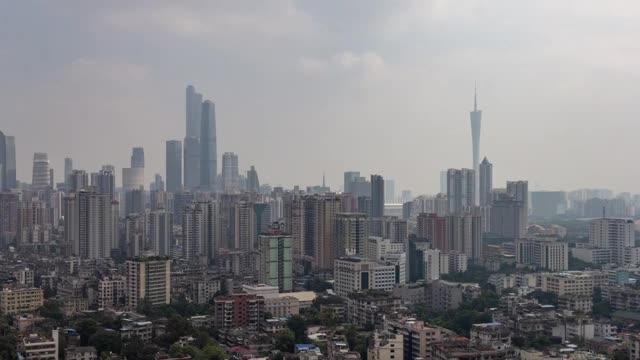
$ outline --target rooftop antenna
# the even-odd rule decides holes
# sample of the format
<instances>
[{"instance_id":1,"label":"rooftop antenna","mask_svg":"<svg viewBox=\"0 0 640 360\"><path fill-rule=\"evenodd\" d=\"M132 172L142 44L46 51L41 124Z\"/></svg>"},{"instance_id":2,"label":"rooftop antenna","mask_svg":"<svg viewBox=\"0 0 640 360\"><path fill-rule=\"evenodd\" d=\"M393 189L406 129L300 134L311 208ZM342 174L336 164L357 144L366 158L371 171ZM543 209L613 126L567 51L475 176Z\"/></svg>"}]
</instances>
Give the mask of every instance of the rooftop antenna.
<instances>
[{"instance_id":1,"label":"rooftop antenna","mask_svg":"<svg viewBox=\"0 0 640 360\"><path fill-rule=\"evenodd\" d=\"M606 217L606 209L604 205L602 208L602 216L604 220Z\"/></svg>"},{"instance_id":2,"label":"rooftop antenna","mask_svg":"<svg viewBox=\"0 0 640 360\"><path fill-rule=\"evenodd\" d=\"M325 185L325 173L323 170L323 177L322 186L323 188L327 187Z\"/></svg>"},{"instance_id":3,"label":"rooftop antenna","mask_svg":"<svg viewBox=\"0 0 640 360\"><path fill-rule=\"evenodd\" d=\"M477 85L474 81L474 112L477 111Z\"/></svg>"}]
</instances>

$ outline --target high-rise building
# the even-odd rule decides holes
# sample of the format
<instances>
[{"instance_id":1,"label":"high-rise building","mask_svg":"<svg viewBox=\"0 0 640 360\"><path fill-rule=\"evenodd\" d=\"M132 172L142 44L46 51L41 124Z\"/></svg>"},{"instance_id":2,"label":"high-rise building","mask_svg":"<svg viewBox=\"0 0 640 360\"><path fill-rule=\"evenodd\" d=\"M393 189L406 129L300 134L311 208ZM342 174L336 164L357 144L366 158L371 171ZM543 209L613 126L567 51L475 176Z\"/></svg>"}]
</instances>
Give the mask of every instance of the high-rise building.
<instances>
[{"instance_id":1,"label":"high-rise building","mask_svg":"<svg viewBox=\"0 0 640 360\"><path fill-rule=\"evenodd\" d=\"M182 224L184 209L191 203L195 202L195 194L190 192L179 192L174 194L174 198L172 210L173 214L173 220L174 224Z\"/></svg>"},{"instance_id":2,"label":"high-rise building","mask_svg":"<svg viewBox=\"0 0 640 360\"><path fill-rule=\"evenodd\" d=\"M295 194L287 193L283 200L283 217L285 226L284 231L292 235L292 258L297 263L301 261L303 257L305 233L304 227L305 221L305 213L304 200L302 196Z\"/></svg>"},{"instance_id":3,"label":"high-rise building","mask_svg":"<svg viewBox=\"0 0 640 360\"><path fill-rule=\"evenodd\" d=\"M367 242L369 237L368 220L366 214L358 213L336 213L335 227L336 225L335 235L336 257L342 257L346 255L366 257Z\"/></svg>"},{"instance_id":4,"label":"high-rise building","mask_svg":"<svg viewBox=\"0 0 640 360\"><path fill-rule=\"evenodd\" d=\"M257 238L256 231L256 225L254 208L254 204L249 202L241 202L235 205L235 248L245 252L253 251L255 248L255 239Z\"/></svg>"},{"instance_id":5,"label":"high-rise building","mask_svg":"<svg viewBox=\"0 0 640 360\"><path fill-rule=\"evenodd\" d=\"M492 181L493 169L492 165L485 156L479 167L479 189L478 187L480 206L489 206L491 203Z\"/></svg>"},{"instance_id":6,"label":"high-rise building","mask_svg":"<svg viewBox=\"0 0 640 360\"><path fill-rule=\"evenodd\" d=\"M100 194L90 191L80 191L70 195L64 199L65 237L66 243L70 248L70 253L83 259L102 259L111 257L111 250L118 247L117 221L118 215L118 203L113 201L108 195Z\"/></svg>"},{"instance_id":7,"label":"high-rise building","mask_svg":"<svg viewBox=\"0 0 640 360\"><path fill-rule=\"evenodd\" d=\"M608 218L598 218L590 221L589 230L589 242L591 247L611 249L612 261L620 265L624 265L625 253L625 248L635 247L635 225L632 220Z\"/></svg>"},{"instance_id":8,"label":"high-rise building","mask_svg":"<svg viewBox=\"0 0 640 360\"><path fill-rule=\"evenodd\" d=\"M254 216L253 214L254 224L254 234L255 236L254 241L257 245L258 236L264 233L270 233L273 224L272 219L271 208L270 204L266 203L254 203L253 208Z\"/></svg>"},{"instance_id":9,"label":"high-rise building","mask_svg":"<svg viewBox=\"0 0 640 360\"><path fill-rule=\"evenodd\" d=\"M143 168L145 167L145 163L144 150L142 147L135 147L132 149L131 162L131 167L134 168Z\"/></svg>"},{"instance_id":10,"label":"high-rise building","mask_svg":"<svg viewBox=\"0 0 640 360\"><path fill-rule=\"evenodd\" d=\"M202 94L196 92L194 87L190 85L186 88L186 134L184 142L184 186L188 189L194 189L200 186L201 182L201 162L200 158L201 154L201 149L200 142L202 123L203 98Z\"/></svg>"},{"instance_id":11,"label":"high-rise building","mask_svg":"<svg viewBox=\"0 0 640 360\"><path fill-rule=\"evenodd\" d=\"M350 186L350 193L356 198L362 197L366 197L370 198L371 194L371 183L364 177L357 176L351 183ZM361 209L360 212L364 212Z\"/></svg>"},{"instance_id":12,"label":"high-rise building","mask_svg":"<svg viewBox=\"0 0 640 360\"><path fill-rule=\"evenodd\" d=\"M506 192L515 197L519 201L523 203L528 215L529 201L528 182L520 180L518 181L507 181L507 185Z\"/></svg>"},{"instance_id":13,"label":"high-rise building","mask_svg":"<svg viewBox=\"0 0 640 360\"><path fill-rule=\"evenodd\" d=\"M166 187L168 192L175 193L182 189L182 143L178 140L171 140L166 142Z\"/></svg>"},{"instance_id":14,"label":"high-rise building","mask_svg":"<svg viewBox=\"0 0 640 360\"><path fill-rule=\"evenodd\" d=\"M137 189L144 188L144 168L122 168L122 187L124 191L129 191Z\"/></svg>"},{"instance_id":15,"label":"high-rise building","mask_svg":"<svg viewBox=\"0 0 640 360\"><path fill-rule=\"evenodd\" d=\"M216 127L215 106L213 102L207 100L202 104L201 117L200 144L201 148L200 153L200 184L202 188L212 191L216 191L217 169L217 150Z\"/></svg>"},{"instance_id":16,"label":"high-rise building","mask_svg":"<svg viewBox=\"0 0 640 360\"><path fill-rule=\"evenodd\" d=\"M183 240L183 255L184 259L192 262L197 261L206 255L206 243L205 236L206 232L205 227L205 215L201 204L197 203L186 204L184 208L182 218Z\"/></svg>"},{"instance_id":17,"label":"high-rise building","mask_svg":"<svg viewBox=\"0 0 640 360\"><path fill-rule=\"evenodd\" d=\"M190 84L186 89L186 137L194 137L198 139L201 137L201 132L202 106L203 98L202 94L196 92L194 87Z\"/></svg>"},{"instance_id":18,"label":"high-rise building","mask_svg":"<svg viewBox=\"0 0 640 360\"><path fill-rule=\"evenodd\" d=\"M198 137L187 136L184 141L184 184L185 188L190 190L198 188L200 184L200 153L201 149Z\"/></svg>"},{"instance_id":19,"label":"high-rise building","mask_svg":"<svg viewBox=\"0 0 640 360\"><path fill-rule=\"evenodd\" d=\"M258 240L260 255L260 283L278 287L281 292L288 292L293 290L292 264L292 239L290 235L282 232L278 229L273 229L271 233L260 235Z\"/></svg>"},{"instance_id":20,"label":"high-rise building","mask_svg":"<svg viewBox=\"0 0 640 360\"><path fill-rule=\"evenodd\" d=\"M146 208L145 204L146 196L144 189L139 188L131 190L125 192L125 216L132 214L142 214Z\"/></svg>"},{"instance_id":21,"label":"high-rise building","mask_svg":"<svg viewBox=\"0 0 640 360\"><path fill-rule=\"evenodd\" d=\"M71 158L68 157L64 159L64 181L67 188L69 188L71 184L70 177L72 173L73 169L73 162Z\"/></svg>"},{"instance_id":22,"label":"high-rise building","mask_svg":"<svg viewBox=\"0 0 640 360\"><path fill-rule=\"evenodd\" d=\"M519 200L513 195L502 193L497 196L491 207L490 215L489 232L498 237L512 241L517 239L526 237L528 222L527 211L524 202Z\"/></svg>"},{"instance_id":23,"label":"high-rise building","mask_svg":"<svg viewBox=\"0 0 640 360\"><path fill-rule=\"evenodd\" d=\"M81 190L87 190L89 186L89 178L87 173L83 170L72 170L71 174L66 178L68 182L68 192L77 192Z\"/></svg>"},{"instance_id":24,"label":"high-rise building","mask_svg":"<svg viewBox=\"0 0 640 360\"><path fill-rule=\"evenodd\" d=\"M0 244L7 245L15 240L18 231L18 210L20 203L18 194L7 192L0 192Z\"/></svg>"},{"instance_id":25,"label":"high-rise building","mask_svg":"<svg viewBox=\"0 0 640 360\"><path fill-rule=\"evenodd\" d=\"M569 269L568 257L569 257L568 243L558 241L554 238L550 237L549 238L541 237L540 238L524 239L515 240L516 252L516 262L519 264L533 265L540 268L552 271L563 271Z\"/></svg>"},{"instance_id":26,"label":"high-rise building","mask_svg":"<svg viewBox=\"0 0 640 360\"><path fill-rule=\"evenodd\" d=\"M4 187L5 188L13 189L17 187L16 159L16 155L15 136L5 136L6 156L6 161L3 167L6 168L6 180L0 188Z\"/></svg>"},{"instance_id":27,"label":"high-rise building","mask_svg":"<svg viewBox=\"0 0 640 360\"><path fill-rule=\"evenodd\" d=\"M170 303L171 297L170 259L162 257L139 257L132 260L128 260L126 263L127 281L126 304L129 309L136 309L143 301L155 305L162 305Z\"/></svg>"},{"instance_id":28,"label":"high-rise building","mask_svg":"<svg viewBox=\"0 0 640 360\"><path fill-rule=\"evenodd\" d=\"M231 152L225 152L223 155L222 173L223 189L225 193L234 193L239 192L240 188L239 179L238 160L238 156Z\"/></svg>"},{"instance_id":29,"label":"high-rise building","mask_svg":"<svg viewBox=\"0 0 640 360\"><path fill-rule=\"evenodd\" d=\"M7 171L7 151L6 138L3 132L0 131L0 190L8 188L7 183L7 175L6 177Z\"/></svg>"},{"instance_id":30,"label":"high-rise building","mask_svg":"<svg viewBox=\"0 0 640 360\"><path fill-rule=\"evenodd\" d=\"M482 258L482 223L481 216L466 214L464 215L456 214L446 216L447 222L447 246L446 251L454 251L461 254L465 254L468 259L478 260Z\"/></svg>"},{"instance_id":31,"label":"high-rise building","mask_svg":"<svg viewBox=\"0 0 640 360\"><path fill-rule=\"evenodd\" d=\"M406 244L407 256L407 272L406 277L410 283L414 283L420 280L425 280L427 270L425 264L425 257L424 251L432 248L431 245L426 238L417 236L413 234L410 235Z\"/></svg>"},{"instance_id":32,"label":"high-rise building","mask_svg":"<svg viewBox=\"0 0 640 360\"><path fill-rule=\"evenodd\" d=\"M447 222L445 216L440 216L435 213L420 213L417 218L417 235L419 238L428 240L434 248L445 251L449 249L447 241Z\"/></svg>"},{"instance_id":33,"label":"high-rise building","mask_svg":"<svg viewBox=\"0 0 640 360\"><path fill-rule=\"evenodd\" d=\"M220 225L220 210L219 203L215 201L201 201L193 203L186 204L182 213L183 245L184 258L191 261L198 261L203 264L212 264L216 261L221 247L228 247L225 245L221 244L222 229Z\"/></svg>"},{"instance_id":34,"label":"high-rise building","mask_svg":"<svg viewBox=\"0 0 640 360\"><path fill-rule=\"evenodd\" d=\"M447 196L449 204L449 211L452 213L462 213L467 212L470 208L474 206L475 190L475 174L473 170L467 169L449 169L447 172Z\"/></svg>"},{"instance_id":35,"label":"high-rise building","mask_svg":"<svg viewBox=\"0 0 640 360\"><path fill-rule=\"evenodd\" d=\"M385 203L390 203L388 204L395 203L396 201L395 184L395 180L390 179L386 179L384 185Z\"/></svg>"},{"instance_id":36,"label":"high-rise building","mask_svg":"<svg viewBox=\"0 0 640 360\"><path fill-rule=\"evenodd\" d=\"M445 194L447 193L448 183L448 172L445 170L444 170L440 172L440 193Z\"/></svg>"},{"instance_id":37,"label":"high-rise building","mask_svg":"<svg viewBox=\"0 0 640 360\"><path fill-rule=\"evenodd\" d=\"M349 193L353 194L354 192L352 187L352 183L358 178L360 177L360 172L354 171L346 171L348 172L344 172L344 186L343 190L345 193Z\"/></svg>"},{"instance_id":38,"label":"high-rise building","mask_svg":"<svg viewBox=\"0 0 640 360\"><path fill-rule=\"evenodd\" d=\"M533 191L531 194L531 212L532 216L545 217L552 217L558 215L564 214L567 208L567 193L563 191Z\"/></svg>"},{"instance_id":39,"label":"high-rise building","mask_svg":"<svg viewBox=\"0 0 640 360\"><path fill-rule=\"evenodd\" d=\"M477 109L477 92L474 95L474 110L470 112L470 119L472 135L472 141L473 169L476 175L479 173L479 167L480 159L479 161L480 151L480 137L481 129L482 111ZM472 200L470 199L472 205L479 205L478 191L474 191ZM478 178L473 179L472 187L474 190L479 189Z\"/></svg>"},{"instance_id":40,"label":"high-rise building","mask_svg":"<svg viewBox=\"0 0 640 360\"><path fill-rule=\"evenodd\" d=\"M50 189L54 189L55 187L55 181L54 170L55 169L51 168L49 170L49 187Z\"/></svg>"},{"instance_id":41,"label":"high-rise building","mask_svg":"<svg viewBox=\"0 0 640 360\"><path fill-rule=\"evenodd\" d=\"M258 193L260 188L260 184L257 171L256 171L254 166L252 165L248 171L247 172L247 191L250 192L254 193Z\"/></svg>"},{"instance_id":42,"label":"high-rise building","mask_svg":"<svg viewBox=\"0 0 640 360\"><path fill-rule=\"evenodd\" d=\"M91 184L96 192L100 194L107 194L111 199L115 199L115 172L108 166L104 166L100 171L96 173L92 173L91 180Z\"/></svg>"},{"instance_id":43,"label":"high-rise building","mask_svg":"<svg viewBox=\"0 0 640 360\"><path fill-rule=\"evenodd\" d=\"M380 218L384 216L384 190L385 186L383 177L380 175L371 175L371 218Z\"/></svg>"},{"instance_id":44,"label":"high-rise building","mask_svg":"<svg viewBox=\"0 0 640 360\"><path fill-rule=\"evenodd\" d=\"M170 256L173 236L173 226L172 215L169 211L162 209L158 209L148 213L148 239L154 250L154 253L159 256Z\"/></svg>"},{"instance_id":45,"label":"high-rise building","mask_svg":"<svg viewBox=\"0 0 640 360\"><path fill-rule=\"evenodd\" d=\"M146 214L133 213L125 216L125 230L124 235L125 247L127 256L132 257L142 256L144 254L151 254L151 248L148 242L148 231Z\"/></svg>"},{"instance_id":46,"label":"high-rise building","mask_svg":"<svg viewBox=\"0 0 640 360\"><path fill-rule=\"evenodd\" d=\"M32 187L34 191L47 189L50 185L50 181L49 162L48 157L46 153L35 153L33 160Z\"/></svg>"},{"instance_id":47,"label":"high-rise building","mask_svg":"<svg viewBox=\"0 0 640 360\"><path fill-rule=\"evenodd\" d=\"M154 180L150 185L150 191L155 192L159 192L157 191L163 192L165 189L165 183L161 175L159 174L155 174L154 176Z\"/></svg>"},{"instance_id":48,"label":"high-rise building","mask_svg":"<svg viewBox=\"0 0 640 360\"><path fill-rule=\"evenodd\" d=\"M317 269L332 270L336 254L334 238L336 216L341 210L341 199L336 196L332 196L313 195L304 198L304 251L303 255L312 260L313 267Z\"/></svg>"}]
</instances>

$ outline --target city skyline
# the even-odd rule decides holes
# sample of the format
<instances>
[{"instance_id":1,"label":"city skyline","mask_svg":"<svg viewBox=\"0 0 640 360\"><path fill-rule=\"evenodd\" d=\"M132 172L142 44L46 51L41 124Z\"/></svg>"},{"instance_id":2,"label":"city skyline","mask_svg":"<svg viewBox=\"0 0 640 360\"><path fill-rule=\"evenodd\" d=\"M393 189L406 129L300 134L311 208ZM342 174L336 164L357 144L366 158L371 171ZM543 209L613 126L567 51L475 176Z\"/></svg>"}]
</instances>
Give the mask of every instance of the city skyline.
<instances>
[{"instance_id":1,"label":"city skyline","mask_svg":"<svg viewBox=\"0 0 640 360\"><path fill-rule=\"evenodd\" d=\"M53 4L14 3L2 5L6 13L33 14L46 27L68 22L57 34L48 34L39 26L28 27L16 16L1 25L12 51L3 56L0 66L12 69L5 76L6 90L1 99L4 132L16 137L19 180L31 179L29 162L35 152L46 152L61 182L64 157L73 157L75 167L89 171L103 164L126 167L132 146L142 146L147 154L147 175L165 174L164 141L184 138L184 85L193 84L217 104L218 153L233 152L240 156L242 173L255 164L264 183L287 186L319 184L324 170L331 189L341 189L343 171L356 167L364 174L378 173L396 180L396 190L412 189L415 194L437 192L439 171L449 168L469 167L470 135L467 120L473 81L477 80L485 113L480 159L486 156L494 162L496 184L512 178L528 179L532 189L564 190L593 187L636 192L640 190L633 180L640 170L625 168L622 176L610 178L604 174L619 173L617 164L606 160L607 152L594 145L601 137L618 138L617 150L633 152L638 111L634 104L635 56L633 39L618 27L609 27L588 44L572 41L577 33L589 38L591 21L637 28L627 15L640 13L640 7L632 3L615 9L591 1L578 8L564 7L552 2L521 3L517 11L503 2L457 6L436 2L412 2L401 7L375 2L364 10L356 31L340 42L334 32L343 32L354 9L345 4L343 17L327 6L285 1L262 5L254 10L230 4L193 7L160 3L136 6L108 4L96 9L81 5L65 13ZM248 21L227 24L234 36L219 36L210 20L218 10L221 15L235 14ZM312 138L302 135L281 143L277 139L290 130L315 133ZM252 48L273 48L259 65L255 66ZM166 48L188 55L171 60L162 55ZM299 164L297 173L287 174L291 163L300 163L300 152L310 161ZM539 39L553 33L556 45L549 47ZM331 143L348 144L354 149L347 154ZM572 16L575 28L562 27L566 16ZM513 21L502 23L490 20L507 14ZM436 39L428 32L436 26L444 30ZM19 33L32 42L8 39ZM273 25L270 32L259 31L262 23ZM382 147L369 147L370 141L387 144ZM568 162L580 171L569 171L564 167ZM424 154L439 153L437 158L424 159ZM39 107L24 99L38 98ZM89 45L100 42L100 51ZM319 41L300 41L302 36ZM274 83L287 85L273 90ZM140 45L141 36L150 40ZM78 91L91 85L91 91ZM138 26L148 22L147 30Z\"/></svg>"}]
</instances>

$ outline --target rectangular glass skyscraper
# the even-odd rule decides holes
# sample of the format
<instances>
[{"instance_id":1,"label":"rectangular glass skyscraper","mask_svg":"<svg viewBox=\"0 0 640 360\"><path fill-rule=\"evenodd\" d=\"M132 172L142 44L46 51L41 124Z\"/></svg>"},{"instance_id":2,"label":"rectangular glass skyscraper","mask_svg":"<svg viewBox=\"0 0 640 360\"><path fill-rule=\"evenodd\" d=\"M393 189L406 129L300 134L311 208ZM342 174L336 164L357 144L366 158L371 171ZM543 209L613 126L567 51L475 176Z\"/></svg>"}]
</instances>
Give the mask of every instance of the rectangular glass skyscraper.
<instances>
[{"instance_id":1,"label":"rectangular glass skyscraper","mask_svg":"<svg viewBox=\"0 0 640 360\"><path fill-rule=\"evenodd\" d=\"M202 109L201 113L202 117L201 121L200 142L200 184L202 188L207 189L214 192L216 188L217 168L216 130L215 107L213 102L206 100L202 105Z\"/></svg>"},{"instance_id":2,"label":"rectangular glass skyscraper","mask_svg":"<svg viewBox=\"0 0 640 360\"><path fill-rule=\"evenodd\" d=\"M166 183L167 191L170 192L175 193L181 190L182 186L182 143L178 140L170 140L166 142Z\"/></svg>"},{"instance_id":3,"label":"rectangular glass skyscraper","mask_svg":"<svg viewBox=\"0 0 640 360\"><path fill-rule=\"evenodd\" d=\"M384 178L380 175L371 175L371 212L372 218L382 218L384 214Z\"/></svg>"}]
</instances>

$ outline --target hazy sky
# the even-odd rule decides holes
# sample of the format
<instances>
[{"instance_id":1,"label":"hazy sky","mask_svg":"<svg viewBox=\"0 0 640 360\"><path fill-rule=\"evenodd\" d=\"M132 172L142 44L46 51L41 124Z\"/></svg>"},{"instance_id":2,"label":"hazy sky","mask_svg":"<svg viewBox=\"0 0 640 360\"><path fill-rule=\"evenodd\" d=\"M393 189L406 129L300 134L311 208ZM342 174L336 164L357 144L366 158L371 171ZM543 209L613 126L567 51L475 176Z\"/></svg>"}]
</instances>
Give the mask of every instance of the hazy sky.
<instances>
[{"instance_id":1,"label":"hazy sky","mask_svg":"<svg viewBox=\"0 0 640 360\"><path fill-rule=\"evenodd\" d=\"M583 187L607 187L620 191L640 191L640 168L633 161L640 146L640 1L498 1L376 1L231 1L0 1L0 130L17 137L18 178L30 181L33 152L47 152L61 182L64 156L73 157L75 168L94 171L106 163L128 167L132 146L145 147L148 181L156 171L164 176L165 140L185 137L184 88L189 82L217 105L218 155L230 150L239 154L241 172L255 164L262 183L289 186L319 184L324 170L330 186L341 187L343 170L377 173L396 180L396 190L433 193L439 188L439 171L451 167L472 167L469 113L473 105L473 87L476 80L483 114L481 151L494 165L494 187L509 179L526 179L536 189L573 189Z\"/></svg>"}]
</instances>

